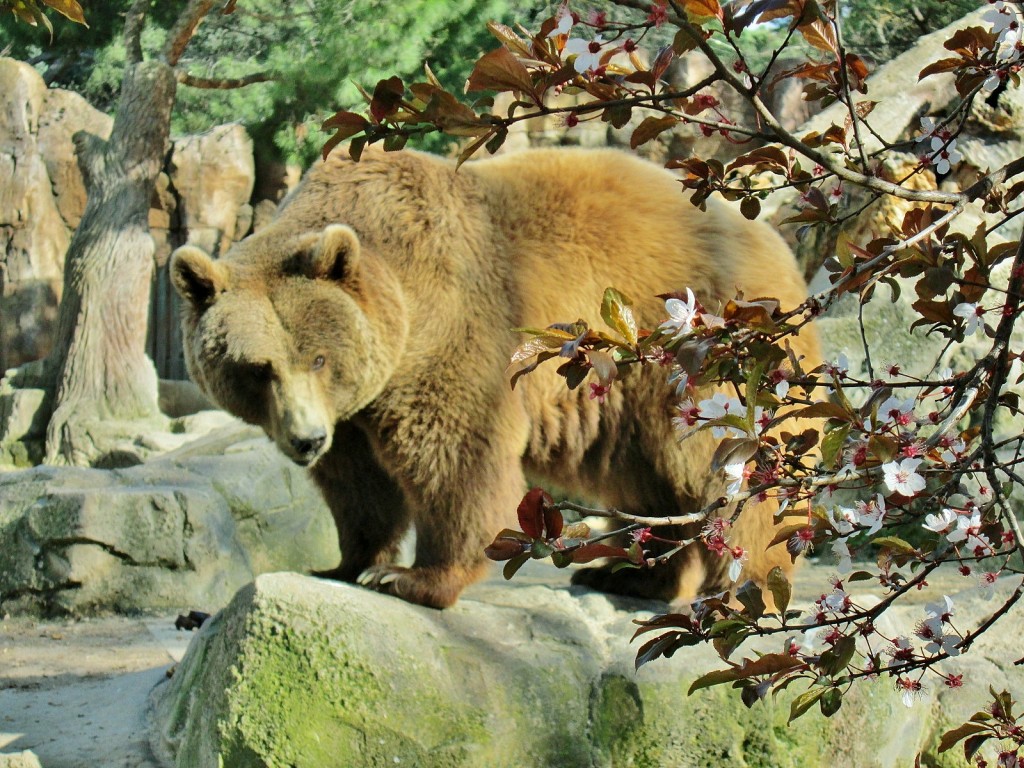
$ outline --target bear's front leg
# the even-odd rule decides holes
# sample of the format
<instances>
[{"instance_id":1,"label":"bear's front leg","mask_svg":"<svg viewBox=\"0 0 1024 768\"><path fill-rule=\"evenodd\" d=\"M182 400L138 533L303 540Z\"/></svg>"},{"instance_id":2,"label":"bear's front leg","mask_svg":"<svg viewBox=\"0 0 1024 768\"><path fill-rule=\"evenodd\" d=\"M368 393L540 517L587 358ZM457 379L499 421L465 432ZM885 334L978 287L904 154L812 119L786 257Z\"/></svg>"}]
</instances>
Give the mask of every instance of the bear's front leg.
<instances>
[{"instance_id":1,"label":"bear's front leg","mask_svg":"<svg viewBox=\"0 0 1024 768\"><path fill-rule=\"evenodd\" d=\"M337 530L341 561L339 566L328 571L316 572L315 576L353 583L368 568L392 563L397 556L401 541L410 524L410 515L401 489L377 462L367 439L362 431L348 424L341 424L336 427L331 448L311 469L311 475L319 487L331 511Z\"/></svg>"},{"instance_id":2,"label":"bear's front leg","mask_svg":"<svg viewBox=\"0 0 1024 768\"><path fill-rule=\"evenodd\" d=\"M414 499L411 490L408 500L416 530L416 561L411 569L384 564L369 567L359 579L360 584L414 603L435 608L444 608L453 604L465 587L483 577L490 565L483 551L502 529L513 526L517 507L525 490L525 482L518 454L511 450L499 454L490 446L477 450L467 447L458 454L458 465L436 476L428 488L420 488Z\"/></svg>"}]
</instances>

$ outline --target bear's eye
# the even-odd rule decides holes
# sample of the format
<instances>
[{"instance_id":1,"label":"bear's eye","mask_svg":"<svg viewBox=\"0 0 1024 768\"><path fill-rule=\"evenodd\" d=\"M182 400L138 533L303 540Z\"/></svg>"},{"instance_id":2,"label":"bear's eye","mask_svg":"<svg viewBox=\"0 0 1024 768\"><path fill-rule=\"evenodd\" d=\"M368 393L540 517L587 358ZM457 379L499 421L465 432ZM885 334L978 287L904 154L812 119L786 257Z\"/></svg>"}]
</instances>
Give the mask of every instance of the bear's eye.
<instances>
[{"instance_id":1,"label":"bear's eye","mask_svg":"<svg viewBox=\"0 0 1024 768\"><path fill-rule=\"evenodd\" d=\"M324 367L326 361L324 355L317 355L314 359L310 370L317 371Z\"/></svg>"},{"instance_id":2,"label":"bear's eye","mask_svg":"<svg viewBox=\"0 0 1024 768\"><path fill-rule=\"evenodd\" d=\"M273 368L270 362L253 364L249 367L250 377L254 382L263 383L270 381L273 377Z\"/></svg>"}]
</instances>

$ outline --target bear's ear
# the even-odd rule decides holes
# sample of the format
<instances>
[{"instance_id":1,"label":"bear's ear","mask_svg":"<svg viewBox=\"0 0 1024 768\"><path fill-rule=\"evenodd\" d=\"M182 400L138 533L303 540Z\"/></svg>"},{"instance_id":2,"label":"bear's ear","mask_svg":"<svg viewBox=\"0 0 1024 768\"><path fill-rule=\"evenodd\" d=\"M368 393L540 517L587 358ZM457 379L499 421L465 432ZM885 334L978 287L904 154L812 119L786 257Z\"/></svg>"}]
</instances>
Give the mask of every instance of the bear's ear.
<instances>
[{"instance_id":1,"label":"bear's ear","mask_svg":"<svg viewBox=\"0 0 1024 768\"><path fill-rule=\"evenodd\" d=\"M309 253L309 276L315 279L327 279L348 282L352 281L356 273L360 252L360 245L357 235L350 227L343 225L329 225L321 233Z\"/></svg>"},{"instance_id":2,"label":"bear's ear","mask_svg":"<svg viewBox=\"0 0 1024 768\"><path fill-rule=\"evenodd\" d=\"M204 251L194 246L187 245L177 248L171 257L170 268L171 280L179 295L194 306L201 309L210 306L226 284L226 278L222 266L216 262Z\"/></svg>"}]
</instances>

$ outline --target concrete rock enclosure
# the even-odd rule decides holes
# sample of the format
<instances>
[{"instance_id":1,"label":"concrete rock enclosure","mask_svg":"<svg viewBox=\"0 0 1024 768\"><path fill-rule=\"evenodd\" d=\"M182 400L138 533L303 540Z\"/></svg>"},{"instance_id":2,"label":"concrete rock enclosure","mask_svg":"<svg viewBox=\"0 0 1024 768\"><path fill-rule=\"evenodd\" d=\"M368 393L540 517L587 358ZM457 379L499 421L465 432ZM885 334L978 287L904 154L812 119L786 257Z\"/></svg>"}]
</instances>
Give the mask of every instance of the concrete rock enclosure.
<instances>
[{"instance_id":1,"label":"concrete rock enclosure","mask_svg":"<svg viewBox=\"0 0 1024 768\"><path fill-rule=\"evenodd\" d=\"M319 494L299 467L283 459L261 432L219 417L219 429L180 448L148 463L123 470L39 468L0 474L0 612L80 616L100 612L134 613L167 610L217 610L258 573L284 569L303 571L335 567L339 557L333 522Z\"/></svg>"}]
</instances>

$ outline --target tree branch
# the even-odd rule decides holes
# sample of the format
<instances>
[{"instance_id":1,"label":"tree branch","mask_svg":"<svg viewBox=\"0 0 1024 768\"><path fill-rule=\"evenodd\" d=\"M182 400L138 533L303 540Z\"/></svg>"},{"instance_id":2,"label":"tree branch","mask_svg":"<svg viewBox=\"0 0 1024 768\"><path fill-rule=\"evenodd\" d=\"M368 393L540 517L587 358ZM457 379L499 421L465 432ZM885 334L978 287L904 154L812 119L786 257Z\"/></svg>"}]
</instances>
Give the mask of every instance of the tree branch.
<instances>
[{"instance_id":1,"label":"tree branch","mask_svg":"<svg viewBox=\"0 0 1024 768\"><path fill-rule=\"evenodd\" d=\"M141 36L149 6L149 0L134 0L126 15L124 34L124 42L126 50L126 65L130 66L141 62L143 58L141 43Z\"/></svg>"},{"instance_id":2,"label":"tree branch","mask_svg":"<svg viewBox=\"0 0 1024 768\"><path fill-rule=\"evenodd\" d=\"M180 15L170 33L164 53L164 59L172 67L176 66L199 25L212 8L215 0L191 0L188 6Z\"/></svg>"},{"instance_id":3,"label":"tree branch","mask_svg":"<svg viewBox=\"0 0 1024 768\"><path fill-rule=\"evenodd\" d=\"M216 90L228 90L242 88L252 84L277 80L274 74L267 72L254 73L241 78L206 78L192 75L186 72L178 72L176 76L178 83L199 89Z\"/></svg>"}]
</instances>

